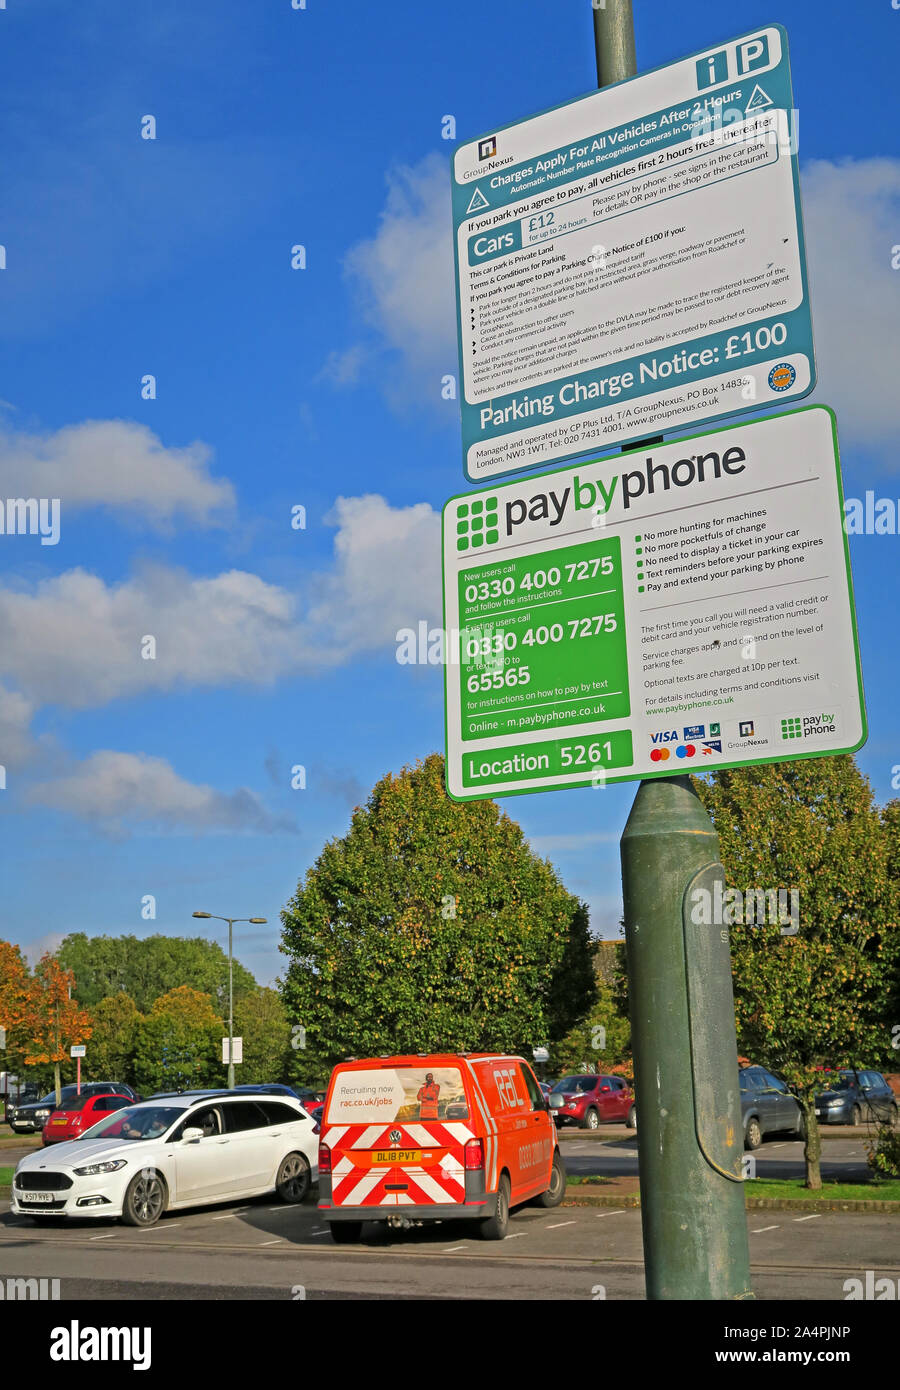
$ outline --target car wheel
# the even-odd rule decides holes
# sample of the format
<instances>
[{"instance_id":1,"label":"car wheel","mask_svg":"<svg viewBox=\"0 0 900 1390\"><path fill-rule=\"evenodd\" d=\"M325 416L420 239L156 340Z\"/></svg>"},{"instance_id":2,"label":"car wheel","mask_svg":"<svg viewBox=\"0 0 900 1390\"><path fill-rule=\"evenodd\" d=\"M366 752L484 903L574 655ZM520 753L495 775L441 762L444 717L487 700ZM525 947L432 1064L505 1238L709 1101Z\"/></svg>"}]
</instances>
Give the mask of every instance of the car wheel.
<instances>
[{"instance_id":1,"label":"car wheel","mask_svg":"<svg viewBox=\"0 0 900 1390\"><path fill-rule=\"evenodd\" d=\"M360 1242L363 1225L362 1221L341 1221L329 1223L332 1240L338 1244L348 1244Z\"/></svg>"},{"instance_id":2,"label":"car wheel","mask_svg":"<svg viewBox=\"0 0 900 1390\"><path fill-rule=\"evenodd\" d=\"M124 1197L122 1219L125 1224L142 1227L149 1227L155 1224L165 1210L168 1199L166 1184L162 1176L152 1169L138 1173L129 1185Z\"/></svg>"},{"instance_id":3,"label":"car wheel","mask_svg":"<svg viewBox=\"0 0 900 1390\"><path fill-rule=\"evenodd\" d=\"M862 1113L859 1105L855 1104L852 1109L851 1118L851 1124L854 1126L859 1126L862 1122Z\"/></svg>"},{"instance_id":4,"label":"car wheel","mask_svg":"<svg viewBox=\"0 0 900 1390\"><path fill-rule=\"evenodd\" d=\"M506 1174L502 1174L500 1178L497 1191L492 1198L492 1215L479 1221L479 1231L482 1239L499 1240L504 1239L507 1233L509 1221L510 1181Z\"/></svg>"},{"instance_id":5,"label":"car wheel","mask_svg":"<svg viewBox=\"0 0 900 1390\"><path fill-rule=\"evenodd\" d=\"M636 1106L632 1105L629 1110L626 1122L627 1127L632 1129L637 1130L637 1117Z\"/></svg>"},{"instance_id":6,"label":"car wheel","mask_svg":"<svg viewBox=\"0 0 900 1390\"><path fill-rule=\"evenodd\" d=\"M753 1117L748 1121L745 1132L744 1143L745 1149L750 1151L758 1149L762 1142L762 1133L758 1118Z\"/></svg>"},{"instance_id":7,"label":"car wheel","mask_svg":"<svg viewBox=\"0 0 900 1390\"><path fill-rule=\"evenodd\" d=\"M303 1154L292 1152L285 1156L280 1165L276 1179L276 1193L283 1202L295 1204L303 1201L309 1193L311 1182L311 1171L309 1163Z\"/></svg>"},{"instance_id":8,"label":"car wheel","mask_svg":"<svg viewBox=\"0 0 900 1390\"><path fill-rule=\"evenodd\" d=\"M599 1126L600 1121L598 1111L593 1108L589 1108L582 1122L582 1128L589 1130L596 1130Z\"/></svg>"},{"instance_id":9,"label":"car wheel","mask_svg":"<svg viewBox=\"0 0 900 1390\"><path fill-rule=\"evenodd\" d=\"M552 1163L549 1187L537 1199L538 1205L544 1208L552 1208L558 1206L562 1201L565 1194L566 1176L564 1165L560 1154L557 1149Z\"/></svg>"}]
</instances>

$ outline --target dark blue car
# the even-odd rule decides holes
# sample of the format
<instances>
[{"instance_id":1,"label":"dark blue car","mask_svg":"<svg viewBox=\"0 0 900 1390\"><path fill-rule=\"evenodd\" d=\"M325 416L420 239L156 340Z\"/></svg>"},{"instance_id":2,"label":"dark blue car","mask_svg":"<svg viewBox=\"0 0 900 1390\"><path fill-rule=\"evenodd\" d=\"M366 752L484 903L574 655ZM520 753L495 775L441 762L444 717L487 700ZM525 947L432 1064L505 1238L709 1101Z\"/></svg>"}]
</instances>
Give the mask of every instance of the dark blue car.
<instances>
[{"instance_id":1,"label":"dark blue car","mask_svg":"<svg viewBox=\"0 0 900 1390\"><path fill-rule=\"evenodd\" d=\"M866 1121L896 1125L898 1118L898 1107L896 1098L882 1074L867 1070L847 1069L825 1075L829 1088L815 1096L816 1116L820 1124L846 1124L859 1125Z\"/></svg>"}]
</instances>

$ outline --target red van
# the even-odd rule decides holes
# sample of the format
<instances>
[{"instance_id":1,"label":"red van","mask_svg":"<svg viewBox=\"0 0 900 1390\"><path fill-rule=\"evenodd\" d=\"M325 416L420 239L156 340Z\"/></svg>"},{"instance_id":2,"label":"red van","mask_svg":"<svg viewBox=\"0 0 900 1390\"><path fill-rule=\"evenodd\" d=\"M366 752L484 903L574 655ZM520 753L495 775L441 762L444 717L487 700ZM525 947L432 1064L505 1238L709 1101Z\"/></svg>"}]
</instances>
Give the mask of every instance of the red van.
<instances>
[{"instance_id":1,"label":"red van","mask_svg":"<svg viewBox=\"0 0 900 1390\"><path fill-rule=\"evenodd\" d=\"M519 1056L435 1053L346 1061L333 1070L322 1115L319 1154L319 1209L337 1243L358 1242L364 1221L405 1217L416 1220L476 1219L484 1239L502 1239L507 1234L510 1207L535 1199L546 1208L559 1205L565 1193L565 1171L547 1101L528 1063Z\"/></svg>"}]
</instances>

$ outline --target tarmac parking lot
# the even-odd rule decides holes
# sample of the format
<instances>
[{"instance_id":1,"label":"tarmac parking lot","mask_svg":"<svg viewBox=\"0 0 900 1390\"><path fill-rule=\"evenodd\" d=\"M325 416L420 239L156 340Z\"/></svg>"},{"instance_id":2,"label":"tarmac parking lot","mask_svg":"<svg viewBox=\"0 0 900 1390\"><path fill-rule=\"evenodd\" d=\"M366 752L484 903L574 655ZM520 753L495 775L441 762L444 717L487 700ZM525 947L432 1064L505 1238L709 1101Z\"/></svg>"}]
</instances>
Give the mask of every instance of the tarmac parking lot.
<instances>
[{"instance_id":1,"label":"tarmac parking lot","mask_svg":"<svg viewBox=\"0 0 900 1390\"><path fill-rule=\"evenodd\" d=\"M579 1205L576 1186L563 1206L552 1210L525 1206L514 1211L508 1236L501 1242L484 1241L468 1222L450 1222L395 1231L370 1223L358 1245L336 1247L313 1199L297 1207L270 1198L177 1211L146 1231L103 1219L56 1223L11 1214L8 1200L0 1202L0 1278L58 1278L61 1298L114 1299L298 1299L492 1298L641 1300L645 1295L640 1211L631 1207ZM795 1301L845 1299L845 1281L871 1270L900 1282L900 1213L749 1211L748 1219L753 1287L757 1298ZM619 1125L594 1135L564 1131L561 1144L569 1176L637 1176L637 1136ZM853 1180L866 1172L862 1133L850 1130L823 1143L823 1174ZM760 1178L802 1175L802 1143L774 1140L752 1154ZM3 1144L0 1163L12 1166L21 1154ZM34 1151L35 1143L24 1142L22 1152Z\"/></svg>"},{"instance_id":2,"label":"tarmac parking lot","mask_svg":"<svg viewBox=\"0 0 900 1390\"><path fill-rule=\"evenodd\" d=\"M313 1202L295 1208L263 1199L238 1206L221 1205L175 1213L147 1231L104 1221L48 1225L10 1214L8 1203L0 1204L0 1277L59 1278L61 1298L270 1298L424 1298L643 1299L644 1291L640 1212L636 1209L563 1206L556 1209L520 1208L515 1212L505 1241L485 1242L462 1221L392 1232L374 1224L364 1228L360 1245L336 1247ZM844 1299L844 1281L869 1269L900 1280L900 1215L841 1213L804 1214L793 1212L748 1212L753 1287L759 1299Z\"/></svg>"}]
</instances>

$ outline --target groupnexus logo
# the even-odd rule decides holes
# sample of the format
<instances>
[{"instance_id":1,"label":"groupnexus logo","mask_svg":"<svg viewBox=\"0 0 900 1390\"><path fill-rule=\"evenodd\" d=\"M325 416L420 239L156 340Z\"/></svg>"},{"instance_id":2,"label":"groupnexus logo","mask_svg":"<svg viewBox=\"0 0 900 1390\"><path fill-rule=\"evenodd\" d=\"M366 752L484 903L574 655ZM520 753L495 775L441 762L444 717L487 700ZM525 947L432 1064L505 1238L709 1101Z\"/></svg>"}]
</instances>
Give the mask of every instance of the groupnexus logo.
<instances>
[{"instance_id":1,"label":"groupnexus logo","mask_svg":"<svg viewBox=\"0 0 900 1390\"><path fill-rule=\"evenodd\" d=\"M499 541L498 518L498 497L476 499L471 502L458 504L456 511L457 525L457 551L462 552Z\"/></svg>"}]
</instances>

